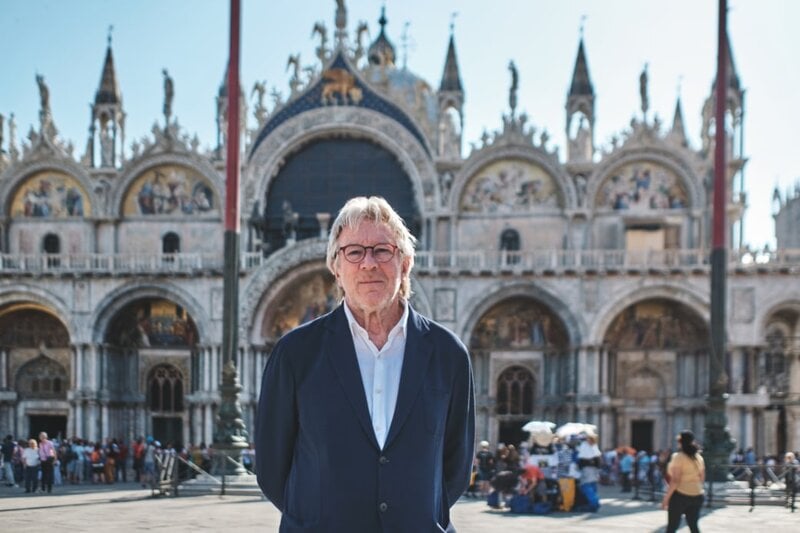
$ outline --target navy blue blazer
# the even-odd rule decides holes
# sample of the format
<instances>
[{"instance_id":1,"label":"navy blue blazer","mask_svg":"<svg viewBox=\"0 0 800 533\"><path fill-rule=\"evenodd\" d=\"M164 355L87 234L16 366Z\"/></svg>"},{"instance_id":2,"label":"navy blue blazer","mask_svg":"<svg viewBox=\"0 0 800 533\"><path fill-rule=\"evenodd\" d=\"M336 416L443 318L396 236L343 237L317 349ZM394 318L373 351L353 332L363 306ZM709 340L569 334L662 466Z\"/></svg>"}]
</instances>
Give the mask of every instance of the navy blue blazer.
<instances>
[{"instance_id":1,"label":"navy blue blazer","mask_svg":"<svg viewBox=\"0 0 800 533\"><path fill-rule=\"evenodd\" d=\"M406 343L396 408L383 450L379 446L374 434L351 333L342 305L333 311L290 332L277 342L264 371L256 425L256 466L258 482L265 495L282 513L280 532L374 533L379 532L416 533L454 531L448 511L468 486L474 450L474 391L469 351L453 333L409 308Z\"/></svg>"}]
</instances>

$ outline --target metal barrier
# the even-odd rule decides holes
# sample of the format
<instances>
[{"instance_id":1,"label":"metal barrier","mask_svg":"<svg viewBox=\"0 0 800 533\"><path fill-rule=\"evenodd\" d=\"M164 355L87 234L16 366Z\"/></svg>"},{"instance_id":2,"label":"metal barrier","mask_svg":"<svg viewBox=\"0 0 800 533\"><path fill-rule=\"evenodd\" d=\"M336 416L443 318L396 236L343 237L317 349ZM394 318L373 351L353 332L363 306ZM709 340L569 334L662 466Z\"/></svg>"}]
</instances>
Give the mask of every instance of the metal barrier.
<instances>
[{"instance_id":1,"label":"metal barrier","mask_svg":"<svg viewBox=\"0 0 800 533\"><path fill-rule=\"evenodd\" d=\"M800 488L800 465L788 465L784 464L766 465L727 464L716 467L727 470L728 487L725 499L726 503L738 503L747 502L752 510L757 505L782 505L788 508L794 513L797 508L796 501L797 493ZM711 506L713 502L713 485L708 481L707 506Z\"/></svg>"},{"instance_id":2,"label":"metal barrier","mask_svg":"<svg viewBox=\"0 0 800 533\"><path fill-rule=\"evenodd\" d=\"M152 496L170 494L174 496L178 496L178 456L167 453L155 454L156 474L156 478L153 482L151 489Z\"/></svg>"}]
</instances>

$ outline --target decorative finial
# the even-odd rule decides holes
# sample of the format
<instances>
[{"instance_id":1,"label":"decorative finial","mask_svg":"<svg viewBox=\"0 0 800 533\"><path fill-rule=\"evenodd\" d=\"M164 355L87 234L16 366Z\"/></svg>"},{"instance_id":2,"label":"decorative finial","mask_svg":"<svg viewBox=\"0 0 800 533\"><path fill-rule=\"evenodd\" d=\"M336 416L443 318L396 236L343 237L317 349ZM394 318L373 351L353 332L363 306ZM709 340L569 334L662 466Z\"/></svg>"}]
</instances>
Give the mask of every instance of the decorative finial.
<instances>
[{"instance_id":1,"label":"decorative finial","mask_svg":"<svg viewBox=\"0 0 800 533\"><path fill-rule=\"evenodd\" d=\"M386 8L385 3L384 3L381 8L381 15L378 21L381 27L381 31L383 34L384 28L388 21L385 14L386 10Z\"/></svg>"},{"instance_id":2,"label":"decorative finial","mask_svg":"<svg viewBox=\"0 0 800 533\"><path fill-rule=\"evenodd\" d=\"M108 30L107 41L109 49L110 48L112 43L112 39L113 25L109 25Z\"/></svg>"},{"instance_id":3,"label":"decorative finial","mask_svg":"<svg viewBox=\"0 0 800 533\"><path fill-rule=\"evenodd\" d=\"M508 67L511 74L511 84L509 92L509 104L511 112L511 117L514 117L517 104L518 75L517 69L513 60L512 59L509 63Z\"/></svg>"},{"instance_id":4,"label":"decorative finial","mask_svg":"<svg viewBox=\"0 0 800 533\"><path fill-rule=\"evenodd\" d=\"M409 33L409 28L411 24L408 20L404 24L403 31L401 35L401 44L403 52L403 69L406 69L409 49L412 45L411 40Z\"/></svg>"},{"instance_id":5,"label":"decorative finial","mask_svg":"<svg viewBox=\"0 0 800 533\"><path fill-rule=\"evenodd\" d=\"M451 38L454 34L454 30L455 20L458 14L459 13L455 11L451 13L450 20L450 26L449 24Z\"/></svg>"},{"instance_id":6,"label":"decorative finial","mask_svg":"<svg viewBox=\"0 0 800 533\"><path fill-rule=\"evenodd\" d=\"M682 87L683 74L679 75L676 90L677 94L677 98L680 99L681 95Z\"/></svg>"},{"instance_id":7,"label":"decorative finial","mask_svg":"<svg viewBox=\"0 0 800 533\"><path fill-rule=\"evenodd\" d=\"M581 41L582 40L584 36L584 32L585 24L587 17L587 15L583 14L585 15L581 15L580 20L579 33Z\"/></svg>"},{"instance_id":8,"label":"decorative finial","mask_svg":"<svg viewBox=\"0 0 800 533\"><path fill-rule=\"evenodd\" d=\"M347 33L346 29L347 23L347 12L344 0L336 0L336 4L337 6L335 16L335 23L336 29L335 36L338 44L342 43L346 39Z\"/></svg>"}]
</instances>

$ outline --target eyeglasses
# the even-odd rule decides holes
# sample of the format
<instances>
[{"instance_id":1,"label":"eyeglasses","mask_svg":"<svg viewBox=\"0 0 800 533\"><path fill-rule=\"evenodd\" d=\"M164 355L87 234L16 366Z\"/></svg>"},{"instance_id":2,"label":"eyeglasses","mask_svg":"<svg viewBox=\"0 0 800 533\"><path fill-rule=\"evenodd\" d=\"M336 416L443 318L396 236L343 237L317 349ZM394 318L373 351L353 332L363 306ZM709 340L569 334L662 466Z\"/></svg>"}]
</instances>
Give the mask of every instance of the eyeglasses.
<instances>
[{"instance_id":1,"label":"eyeglasses","mask_svg":"<svg viewBox=\"0 0 800 533\"><path fill-rule=\"evenodd\" d=\"M397 246L387 243L380 243L373 246L364 246L357 244L346 245L339 248L337 254L341 252L342 257L346 260L351 263L357 264L364 260L366 256L367 250L371 250L372 256L375 261L379 263L385 263L391 260L394 256L398 248Z\"/></svg>"}]
</instances>

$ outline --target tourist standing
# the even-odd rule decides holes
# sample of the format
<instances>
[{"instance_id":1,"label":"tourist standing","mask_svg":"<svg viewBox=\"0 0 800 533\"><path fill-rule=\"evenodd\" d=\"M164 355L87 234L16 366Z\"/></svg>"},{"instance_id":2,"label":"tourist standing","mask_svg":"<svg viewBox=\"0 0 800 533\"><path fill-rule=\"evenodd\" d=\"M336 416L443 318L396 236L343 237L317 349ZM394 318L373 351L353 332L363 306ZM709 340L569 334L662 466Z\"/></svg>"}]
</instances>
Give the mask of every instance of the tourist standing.
<instances>
[{"instance_id":1,"label":"tourist standing","mask_svg":"<svg viewBox=\"0 0 800 533\"><path fill-rule=\"evenodd\" d=\"M41 468L41 480L42 490L51 493L54 479L54 470L56 459L56 453L54 443L49 440L46 432L40 432L38 449Z\"/></svg>"},{"instance_id":2,"label":"tourist standing","mask_svg":"<svg viewBox=\"0 0 800 533\"><path fill-rule=\"evenodd\" d=\"M672 455L668 468L669 480L669 487L662 502L662 508L668 510L668 522L666 533L674 533L680 524L681 516L685 515L687 524L692 533L699 533L698 524L699 516L703 501L703 483L705 479L705 468L704 461L699 451L699 446L695 443L693 431L683 430L678 437L680 450Z\"/></svg>"},{"instance_id":3,"label":"tourist standing","mask_svg":"<svg viewBox=\"0 0 800 533\"><path fill-rule=\"evenodd\" d=\"M24 477L25 493L35 493L38 488L38 476L40 464L40 460L37 443L36 439L31 438L28 442L28 446L22 452L22 463L24 467Z\"/></svg>"}]
</instances>

